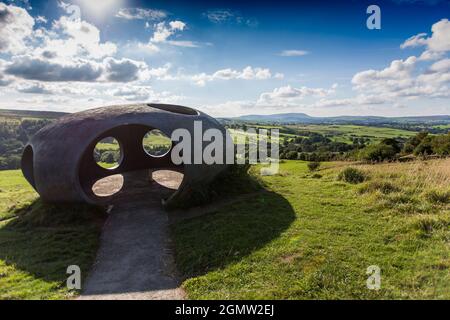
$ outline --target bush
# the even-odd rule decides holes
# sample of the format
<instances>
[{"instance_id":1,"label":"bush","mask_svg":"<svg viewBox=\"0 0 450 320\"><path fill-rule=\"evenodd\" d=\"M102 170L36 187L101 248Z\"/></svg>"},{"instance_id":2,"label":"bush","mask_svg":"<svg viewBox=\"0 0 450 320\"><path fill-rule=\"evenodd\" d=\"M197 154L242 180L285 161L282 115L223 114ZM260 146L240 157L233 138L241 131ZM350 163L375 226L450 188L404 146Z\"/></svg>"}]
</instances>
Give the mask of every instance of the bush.
<instances>
[{"instance_id":1,"label":"bush","mask_svg":"<svg viewBox=\"0 0 450 320\"><path fill-rule=\"evenodd\" d=\"M341 180L346 182L355 184L363 182L367 179L366 174L362 171L356 168L350 167L348 167L341 171L338 176L338 180Z\"/></svg>"},{"instance_id":2,"label":"bush","mask_svg":"<svg viewBox=\"0 0 450 320\"><path fill-rule=\"evenodd\" d=\"M387 160L391 160L395 158L397 152L395 147L391 145L389 145L382 143L381 143L374 145L370 145L367 147L361 150L360 154L360 158L367 161L376 162Z\"/></svg>"},{"instance_id":3,"label":"bush","mask_svg":"<svg viewBox=\"0 0 450 320\"><path fill-rule=\"evenodd\" d=\"M321 164L321 163L317 161L312 161L314 162L307 162L309 163L307 165L310 172L318 170Z\"/></svg>"},{"instance_id":4,"label":"bush","mask_svg":"<svg viewBox=\"0 0 450 320\"><path fill-rule=\"evenodd\" d=\"M115 163L119 161L120 153L116 151L105 151L101 154L100 159L101 162L110 163Z\"/></svg>"}]
</instances>

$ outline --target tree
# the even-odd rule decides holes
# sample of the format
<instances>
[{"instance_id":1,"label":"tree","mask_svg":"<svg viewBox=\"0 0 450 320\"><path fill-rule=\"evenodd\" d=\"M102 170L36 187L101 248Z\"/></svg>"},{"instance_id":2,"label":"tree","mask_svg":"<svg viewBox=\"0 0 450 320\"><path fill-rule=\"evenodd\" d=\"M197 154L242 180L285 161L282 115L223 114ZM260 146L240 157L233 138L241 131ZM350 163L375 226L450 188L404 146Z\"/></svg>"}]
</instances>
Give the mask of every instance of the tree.
<instances>
[{"instance_id":1,"label":"tree","mask_svg":"<svg viewBox=\"0 0 450 320\"><path fill-rule=\"evenodd\" d=\"M377 162L386 160L390 160L394 159L397 153L395 149L392 145L388 145L381 143L377 144L370 145L361 150L360 155L360 159L368 161Z\"/></svg>"}]
</instances>

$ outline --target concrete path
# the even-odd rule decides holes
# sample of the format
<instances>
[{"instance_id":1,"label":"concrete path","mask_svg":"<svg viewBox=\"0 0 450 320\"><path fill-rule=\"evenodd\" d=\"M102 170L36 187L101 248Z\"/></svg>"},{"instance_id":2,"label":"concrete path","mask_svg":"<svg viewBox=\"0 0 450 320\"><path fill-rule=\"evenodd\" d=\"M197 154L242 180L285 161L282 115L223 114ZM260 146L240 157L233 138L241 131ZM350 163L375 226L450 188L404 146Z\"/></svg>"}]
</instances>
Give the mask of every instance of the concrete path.
<instances>
[{"instance_id":1,"label":"concrete path","mask_svg":"<svg viewBox=\"0 0 450 320\"><path fill-rule=\"evenodd\" d=\"M123 174L123 186L114 201L102 233L100 248L93 269L84 284L83 293L78 299L184 299L184 291L179 287L180 282L177 276L170 239L168 233L168 216L161 206L160 199L175 190L181 181L182 175L169 171L160 171L155 173L156 179L164 185L159 184L154 181L149 183L149 176L147 171ZM98 185L98 190L93 190L98 194L104 194L111 190L117 190L117 184L121 183L121 177L112 176L109 183L105 181Z\"/></svg>"}]
</instances>

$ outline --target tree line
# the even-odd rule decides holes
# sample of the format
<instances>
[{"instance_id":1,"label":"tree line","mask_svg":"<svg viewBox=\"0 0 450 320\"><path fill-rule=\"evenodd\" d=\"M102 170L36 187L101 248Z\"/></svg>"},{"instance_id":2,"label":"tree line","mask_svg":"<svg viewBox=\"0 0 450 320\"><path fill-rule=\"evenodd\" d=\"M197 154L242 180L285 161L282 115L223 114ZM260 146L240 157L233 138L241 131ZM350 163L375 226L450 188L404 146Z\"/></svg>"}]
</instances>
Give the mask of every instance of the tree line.
<instances>
[{"instance_id":1,"label":"tree line","mask_svg":"<svg viewBox=\"0 0 450 320\"><path fill-rule=\"evenodd\" d=\"M7 120L0 122L0 170L11 169L16 169L20 168L20 161L22 152L25 145L34 134L43 127L51 122L51 120L45 119L24 119L19 122Z\"/></svg>"}]
</instances>

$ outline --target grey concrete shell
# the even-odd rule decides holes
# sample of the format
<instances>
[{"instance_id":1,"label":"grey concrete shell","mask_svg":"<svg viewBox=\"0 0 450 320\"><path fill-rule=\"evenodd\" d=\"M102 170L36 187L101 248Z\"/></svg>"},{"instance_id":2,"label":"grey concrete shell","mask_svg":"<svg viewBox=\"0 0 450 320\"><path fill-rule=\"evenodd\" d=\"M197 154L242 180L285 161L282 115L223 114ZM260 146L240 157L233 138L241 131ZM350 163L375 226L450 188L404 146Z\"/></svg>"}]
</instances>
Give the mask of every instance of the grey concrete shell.
<instances>
[{"instance_id":1,"label":"grey concrete shell","mask_svg":"<svg viewBox=\"0 0 450 320\"><path fill-rule=\"evenodd\" d=\"M189 164L175 165L171 160L170 152L162 157L152 157L145 152L142 145L142 139L149 130L158 129L171 138L173 131L180 128L186 129L194 136L194 121L202 121L202 131L212 128L219 129L223 134L225 139L228 134L221 124L211 117L194 109L175 105L153 104L134 104L103 107L72 114L63 117L43 128L33 137L24 150L22 158L22 171L28 181L46 202L85 202L93 204L105 204L109 201L108 197L98 197L92 191L92 187L96 181L110 175L146 169L170 168L184 173L183 181L177 191L164 202L169 207L189 200L190 195L197 189L205 186L218 174L225 169L226 164L193 164L193 160ZM119 166L113 169L105 169L98 166L92 155L97 142L106 137L114 137L120 143L122 158ZM210 142L202 142L202 150ZM191 145L194 149L194 138L191 138Z\"/></svg>"}]
</instances>

